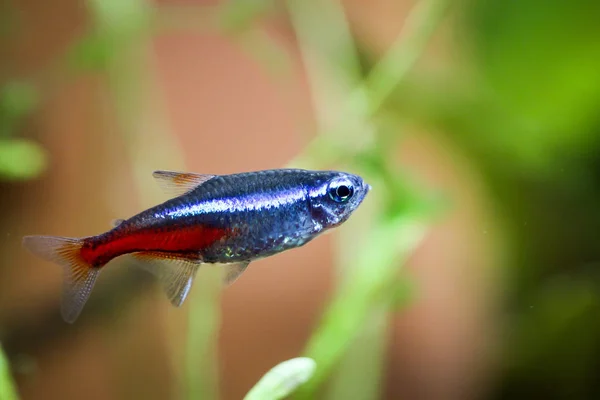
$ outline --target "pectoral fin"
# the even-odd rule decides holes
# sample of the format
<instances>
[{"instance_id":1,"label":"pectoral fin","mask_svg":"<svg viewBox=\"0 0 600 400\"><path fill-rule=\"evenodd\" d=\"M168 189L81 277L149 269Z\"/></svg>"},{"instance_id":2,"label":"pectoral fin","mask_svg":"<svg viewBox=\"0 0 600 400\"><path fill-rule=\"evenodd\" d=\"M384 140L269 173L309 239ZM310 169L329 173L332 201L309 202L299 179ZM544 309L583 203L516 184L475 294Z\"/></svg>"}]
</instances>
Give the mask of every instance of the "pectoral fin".
<instances>
[{"instance_id":1,"label":"pectoral fin","mask_svg":"<svg viewBox=\"0 0 600 400\"><path fill-rule=\"evenodd\" d=\"M245 271L249 264L249 262L239 262L241 263L224 264L223 269L224 267L223 281L224 285L230 285Z\"/></svg>"},{"instance_id":2,"label":"pectoral fin","mask_svg":"<svg viewBox=\"0 0 600 400\"><path fill-rule=\"evenodd\" d=\"M175 196L180 196L193 190L214 177L216 175L199 174L183 172L165 171L154 171L153 176L165 193Z\"/></svg>"},{"instance_id":3,"label":"pectoral fin","mask_svg":"<svg viewBox=\"0 0 600 400\"><path fill-rule=\"evenodd\" d=\"M160 281L167 296L172 304L177 307L181 306L185 300L192 286L193 280L201 264L196 262L181 258L165 253L139 252L132 255L138 262L138 266L154 275Z\"/></svg>"}]
</instances>

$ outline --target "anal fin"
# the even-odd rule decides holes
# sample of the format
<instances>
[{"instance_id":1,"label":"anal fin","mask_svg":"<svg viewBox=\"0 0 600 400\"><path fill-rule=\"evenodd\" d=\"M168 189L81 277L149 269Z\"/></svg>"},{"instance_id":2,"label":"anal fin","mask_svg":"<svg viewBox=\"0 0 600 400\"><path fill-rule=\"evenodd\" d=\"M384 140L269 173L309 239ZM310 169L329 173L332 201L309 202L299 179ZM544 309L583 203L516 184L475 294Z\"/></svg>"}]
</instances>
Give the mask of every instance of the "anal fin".
<instances>
[{"instance_id":1,"label":"anal fin","mask_svg":"<svg viewBox=\"0 0 600 400\"><path fill-rule=\"evenodd\" d=\"M138 266L154 275L160 282L168 298L173 305L179 307L183 304L192 286L193 280L200 266L198 262L167 253L153 252L139 252L132 255L138 262Z\"/></svg>"},{"instance_id":2,"label":"anal fin","mask_svg":"<svg viewBox=\"0 0 600 400\"><path fill-rule=\"evenodd\" d=\"M225 264L223 265L224 271L223 277L223 281L224 285L230 285L239 278L240 275L245 271L250 262L246 261L244 262Z\"/></svg>"}]
</instances>

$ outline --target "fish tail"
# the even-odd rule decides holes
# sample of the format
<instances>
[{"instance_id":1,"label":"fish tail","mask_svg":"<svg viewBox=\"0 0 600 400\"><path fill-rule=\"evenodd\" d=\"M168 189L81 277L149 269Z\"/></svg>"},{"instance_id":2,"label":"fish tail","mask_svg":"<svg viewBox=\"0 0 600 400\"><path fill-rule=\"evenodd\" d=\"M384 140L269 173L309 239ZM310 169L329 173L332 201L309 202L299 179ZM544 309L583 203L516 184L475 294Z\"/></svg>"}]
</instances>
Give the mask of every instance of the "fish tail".
<instances>
[{"instance_id":1,"label":"fish tail","mask_svg":"<svg viewBox=\"0 0 600 400\"><path fill-rule=\"evenodd\" d=\"M55 263L62 266L64 270L64 276L61 307L61 313L64 320L69 323L73 323L76 320L88 299L97 278L101 270L91 265L82 258L81 254L81 250L84 243L84 239L49 236L25 236L23 239L23 246L35 255L41 258Z\"/></svg>"}]
</instances>

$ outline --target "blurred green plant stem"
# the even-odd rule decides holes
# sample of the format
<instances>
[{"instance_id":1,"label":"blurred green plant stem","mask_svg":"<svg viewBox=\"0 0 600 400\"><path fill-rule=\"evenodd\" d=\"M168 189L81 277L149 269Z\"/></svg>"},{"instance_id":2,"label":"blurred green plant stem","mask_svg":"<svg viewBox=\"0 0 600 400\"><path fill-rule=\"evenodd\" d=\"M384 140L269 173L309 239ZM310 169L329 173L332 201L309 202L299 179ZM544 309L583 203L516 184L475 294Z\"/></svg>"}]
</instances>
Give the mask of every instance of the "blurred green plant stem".
<instances>
[{"instance_id":1,"label":"blurred green plant stem","mask_svg":"<svg viewBox=\"0 0 600 400\"><path fill-rule=\"evenodd\" d=\"M8 361L5 356L0 343L0 399L5 400L18 400L18 395L12 379Z\"/></svg>"},{"instance_id":2,"label":"blurred green plant stem","mask_svg":"<svg viewBox=\"0 0 600 400\"><path fill-rule=\"evenodd\" d=\"M156 186L147 172L156 169L156 165L168 166L172 170L186 170L183 153L177 139L166 122L164 106L160 101L162 95L158 87L158 77L155 68L156 62L151 47L152 28L160 15L148 0L123 1L119 0L88 0L89 7L95 17L96 35L94 40L83 43L82 54L93 55L82 60L95 60L97 64L91 67L99 67L106 73L118 120L129 152L141 199L144 204L156 204ZM219 399L217 343L217 335L220 318L220 275L211 270L201 274L189 297L188 325L184 367L186 397L190 399ZM204 15L199 7L195 7L196 12L187 15Z\"/></svg>"},{"instance_id":3,"label":"blurred green plant stem","mask_svg":"<svg viewBox=\"0 0 600 400\"><path fill-rule=\"evenodd\" d=\"M319 387L344 360L366 360L368 366L351 362L351 366L340 368L327 398L345 399L352 395L362 399L378 398L379 392L388 316L395 306L393 293L398 289L398 267L418 244L426 231L427 221L431 215L415 212L424 200L402 181L402 177L387 160L387 147L380 143L379 129L371 120L388 97L402 81L424 50L430 37L444 16L449 3L441 0L421 0L413 9L400 36L365 79L362 78L357 52L342 6L336 1L327 2L290 0L287 3L309 76L320 131L308 148L291 164L319 168L326 164L340 162L369 176L374 182L373 197L380 199L381 209L371 212L372 226L362 226L364 243L357 249L352 236L343 237L337 248L342 277L342 281L320 325L315 331L306 348L305 355L315 360L318 366L315 376L297 392L297 398L313 398ZM370 337L360 348L353 348L352 343L361 333ZM362 371L361 380L356 380L356 367ZM364 324L368 321L375 324L365 331ZM352 357L351 353L360 353L359 357ZM332 84L334 75L338 80ZM407 196L415 202L406 201ZM351 259L345 253L353 254Z\"/></svg>"}]
</instances>

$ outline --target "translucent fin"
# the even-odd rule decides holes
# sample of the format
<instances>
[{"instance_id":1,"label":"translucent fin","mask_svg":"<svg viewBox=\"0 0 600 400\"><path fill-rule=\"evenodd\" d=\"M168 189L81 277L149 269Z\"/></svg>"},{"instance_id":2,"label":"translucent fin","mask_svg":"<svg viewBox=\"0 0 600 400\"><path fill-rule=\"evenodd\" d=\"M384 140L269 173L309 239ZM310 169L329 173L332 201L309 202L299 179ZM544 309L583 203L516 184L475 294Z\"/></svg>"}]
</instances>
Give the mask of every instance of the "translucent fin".
<instances>
[{"instance_id":1,"label":"translucent fin","mask_svg":"<svg viewBox=\"0 0 600 400\"><path fill-rule=\"evenodd\" d=\"M161 171L160 170L153 172L153 176L165 193L177 196L187 193L198 187L215 176L216 175L199 174L183 172Z\"/></svg>"},{"instance_id":2,"label":"translucent fin","mask_svg":"<svg viewBox=\"0 0 600 400\"><path fill-rule=\"evenodd\" d=\"M195 276L200 266L199 263L176 257L166 253L146 252L139 252L132 255L139 263L139 267L151 273L160 281L167 296L170 301L174 306L179 307L183 304L191 288Z\"/></svg>"},{"instance_id":3,"label":"translucent fin","mask_svg":"<svg viewBox=\"0 0 600 400\"><path fill-rule=\"evenodd\" d=\"M111 221L111 225L113 228L118 226L126 220L124 219L115 219Z\"/></svg>"},{"instance_id":4,"label":"translucent fin","mask_svg":"<svg viewBox=\"0 0 600 400\"><path fill-rule=\"evenodd\" d=\"M241 274L245 271L249 264L249 262L239 262L241 263L224 264L223 268L225 271L223 275L223 283L226 285L231 285L234 281L238 279Z\"/></svg>"},{"instance_id":5,"label":"translucent fin","mask_svg":"<svg viewBox=\"0 0 600 400\"><path fill-rule=\"evenodd\" d=\"M73 323L77 319L89 297L96 280L101 270L93 267L83 260L80 255L80 251L83 244L83 240L70 238L47 236L27 236L23 238L23 246L31 252L41 258L55 263L61 265L64 269L64 276L61 309L61 313L64 320L69 323Z\"/></svg>"}]
</instances>

